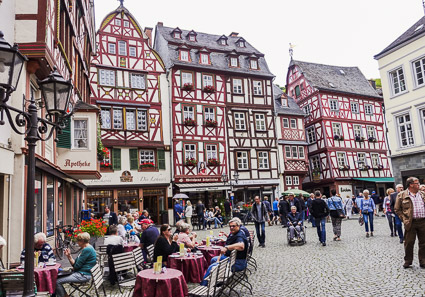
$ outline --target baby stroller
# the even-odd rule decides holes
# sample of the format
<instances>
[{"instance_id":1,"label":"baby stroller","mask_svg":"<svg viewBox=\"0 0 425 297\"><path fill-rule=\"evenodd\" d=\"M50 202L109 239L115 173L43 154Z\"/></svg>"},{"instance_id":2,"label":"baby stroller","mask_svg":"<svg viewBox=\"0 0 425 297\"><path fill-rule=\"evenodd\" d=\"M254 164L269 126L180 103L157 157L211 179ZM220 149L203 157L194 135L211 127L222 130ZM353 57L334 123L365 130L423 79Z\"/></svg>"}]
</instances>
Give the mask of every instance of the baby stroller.
<instances>
[{"instance_id":1,"label":"baby stroller","mask_svg":"<svg viewBox=\"0 0 425 297\"><path fill-rule=\"evenodd\" d=\"M304 245L307 241L306 242L306 237L305 226L303 225L299 225L293 226L292 223L289 223L287 230L287 239L288 245L298 245L296 246ZM291 229L292 229L294 233L293 237L291 237Z\"/></svg>"}]
</instances>

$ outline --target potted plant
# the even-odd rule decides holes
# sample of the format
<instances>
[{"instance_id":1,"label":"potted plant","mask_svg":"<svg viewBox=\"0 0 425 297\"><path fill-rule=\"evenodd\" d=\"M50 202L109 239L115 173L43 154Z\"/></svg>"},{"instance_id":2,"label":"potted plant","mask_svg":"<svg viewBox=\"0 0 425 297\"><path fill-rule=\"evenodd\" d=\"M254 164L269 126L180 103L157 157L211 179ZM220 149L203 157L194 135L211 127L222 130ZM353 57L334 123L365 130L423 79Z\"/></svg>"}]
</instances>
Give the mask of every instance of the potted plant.
<instances>
[{"instance_id":1,"label":"potted plant","mask_svg":"<svg viewBox=\"0 0 425 297\"><path fill-rule=\"evenodd\" d=\"M183 90L188 91L192 91L194 87L192 83L186 83L180 88Z\"/></svg>"},{"instance_id":2,"label":"potted plant","mask_svg":"<svg viewBox=\"0 0 425 297\"><path fill-rule=\"evenodd\" d=\"M370 142L376 142L377 141L375 137L369 137L368 140Z\"/></svg>"},{"instance_id":3,"label":"potted plant","mask_svg":"<svg viewBox=\"0 0 425 297\"><path fill-rule=\"evenodd\" d=\"M213 120L205 120L204 126L205 125L207 127L217 127L217 121Z\"/></svg>"},{"instance_id":4,"label":"potted plant","mask_svg":"<svg viewBox=\"0 0 425 297\"><path fill-rule=\"evenodd\" d=\"M341 167L340 165L339 170L344 171L346 171L350 169L350 166L348 165L344 165L342 166Z\"/></svg>"},{"instance_id":5,"label":"potted plant","mask_svg":"<svg viewBox=\"0 0 425 297\"><path fill-rule=\"evenodd\" d=\"M212 159L208 159L207 164L209 166L216 166L220 165L220 161L215 158L210 158Z\"/></svg>"},{"instance_id":6,"label":"potted plant","mask_svg":"<svg viewBox=\"0 0 425 297\"><path fill-rule=\"evenodd\" d=\"M344 140L344 137L341 135L334 135L334 140L336 140L340 141Z\"/></svg>"},{"instance_id":7,"label":"potted plant","mask_svg":"<svg viewBox=\"0 0 425 297\"><path fill-rule=\"evenodd\" d=\"M197 166L197 160L194 158L187 158L185 161L185 165L188 166Z\"/></svg>"},{"instance_id":8,"label":"potted plant","mask_svg":"<svg viewBox=\"0 0 425 297\"><path fill-rule=\"evenodd\" d=\"M78 225L74 231L73 236L74 236L73 240L75 241L77 238L78 234L85 232L89 233L90 237L90 242L94 247L97 240L97 238L102 237L106 234L107 228L107 226L102 219L91 219L86 221L84 220Z\"/></svg>"},{"instance_id":9,"label":"potted plant","mask_svg":"<svg viewBox=\"0 0 425 297\"><path fill-rule=\"evenodd\" d=\"M196 126L196 121L193 119L187 118L185 119L183 124L186 126Z\"/></svg>"},{"instance_id":10,"label":"potted plant","mask_svg":"<svg viewBox=\"0 0 425 297\"><path fill-rule=\"evenodd\" d=\"M364 165L360 167L359 170L362 171L367 171L371 168L370 167L369 165Z\"/></svg>"},{"instance_id":11,"label":"potted plant","mask_svg":"<svg viewBox=\"0 0 425 297\"><path fill-rule=\"evenodd\" d=\"M355 137L355 141L358 142L364 142L365 138L362 136L360 136L356 135Z\"/></svg>"},{"instance_id":12,"label":"potted plant","mask_svg":"<svg viewBox=\"0 0 425 297\"><path fill-rule=\"evenodd\" d=\"M139 168L141 169L148 168L155 168L155 166L153 162L145 162L141 164L140 164Z\"/></svg>"},{"instance_id":13,"label":"potted plant","mask_svg":"<svg viewBox=\"0 0 425 297\"><path fill-rule=\"evenodd\" d=\"M208 85L203 88L203 92L208 93L214 93L215 91L215 90L214 86L210 85Z\"/></svg>"},{"instance_id":14,"label":"potted plant","mask_svg":"<svg viewBox=\"0 0 425 297\"><path fill-rule=\"evenodd\" d=\"M372 169L375 170L383 170L383 168L384 168L382 164L380 164L376 166Z\"/></svg>"},{"instance_id":15,"label":"potted plant","mask_svg":"<svg viewBox=\"0 0 425 297\"><path fill-rule=\"evenodd\" d=\"M243 204L242 207L243 210L248 210L249 212L252 208L252 204L250 203L245 203L247 204Z\"/></svg>"}]
</instances>

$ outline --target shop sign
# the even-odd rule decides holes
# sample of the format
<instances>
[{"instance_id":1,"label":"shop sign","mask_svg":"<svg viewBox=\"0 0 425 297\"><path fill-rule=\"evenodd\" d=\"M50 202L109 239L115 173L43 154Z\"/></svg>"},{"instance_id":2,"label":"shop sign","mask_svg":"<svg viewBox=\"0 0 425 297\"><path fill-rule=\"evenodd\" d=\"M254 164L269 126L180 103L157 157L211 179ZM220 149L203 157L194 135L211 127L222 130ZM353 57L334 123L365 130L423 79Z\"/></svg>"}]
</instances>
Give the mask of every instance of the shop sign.
<instances>
[{"instance_id":1,"label":"shop sign","mask_svg":"<svg viewBox=\"0 0 425 297\"><path fill-rule=\"evenodd\" d=\"M69 159L65 159L65 162L64 167L70 167L72 169L74 167L82 168L85 167L90 167L91 165L91 163L87 161L81 161L83 160L76 161L72 161Z\"/></svg>"},{"instance_id":2,"label":"shop sign","mask_svg":"<svg viewBox=\"0 0 425 297\"><path fill-rule=\"evenodd\" d=\"M177 182L182 183L186 182L189 183L194 183L203 182L201 183L208 182L221 182L221 178L219 177L201 177L197 176L199 177L189 178L180 178L176 179Z\"/></svg>"},{"instance_id":3,"label":"shop sign","mask_svg":"<svg viewBox=\"0 0 425 297\"><path fill-rule=\"evenodd\" d=\"M258 179L255 179L251 180L239 180L237 184L236 185L273 185L277 185L279 184L279 180L277 179L270 179L266 180Z\"/></svg>"},{"instance_id":4,"label":"shop sign","mask_svg":"<svg viewBox=\"0 0 425 297\"><path fill-rule=\"evenodd\" d=\"M130 172L128 171L124 171L121 176L120 179L121 182L133 182L133 177L132 177Z\"/></svg>"},{"instance_id":5,"label":"shop sign","mask_svg":"<svg viewBox=\"0 0 425 297\"><path fill-rule=\"evenodd\" d=\"M322 173L318 172L314 172L312 173L313 181L314 182L320 182L321 178L320 180L320 174Z\"/></svg>"},{"instance_id":6,"label":"shop sign","mask_svg":"<svg viewBox=\"0 0 425 297\"><path fill-rule=\"evenodd\" d=\"M342 199L343 198L352 197L353 193L352 188L352 186L348 185L339 185L338 188L339 191L338 191Z\"/></svg>"}]
</instances>

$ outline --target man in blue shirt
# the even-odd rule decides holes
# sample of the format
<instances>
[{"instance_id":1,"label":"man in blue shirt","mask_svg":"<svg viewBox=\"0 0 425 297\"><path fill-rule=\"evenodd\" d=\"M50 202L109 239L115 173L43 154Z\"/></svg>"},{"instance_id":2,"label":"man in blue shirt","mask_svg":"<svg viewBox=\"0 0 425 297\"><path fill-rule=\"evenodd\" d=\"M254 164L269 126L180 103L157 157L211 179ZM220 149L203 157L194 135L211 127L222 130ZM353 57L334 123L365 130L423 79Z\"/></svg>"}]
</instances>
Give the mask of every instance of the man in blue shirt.
<instances>
[{"instance_id":1,"label":"man in blue shirt","mask_svg":"<svg viewBox=\"0 0 425 297\"><path fill-rule=\"evenodd\" d=\"M157 228L153 225L153 221L152 221L148 219L144 219L139 223L141 226L143 231L141 237L140 242L140 246L143 251L143 254L146 261L147 261L147 250L146 248L151 245L153 245L159 236L159 232Z\"/></svg>"},{"instance_id":2,"label":"man in blue shirt","mask_svg":"<svg viewBox=\"0 0 425 297\"><path fill-rule=\"evenodd\" d=\"M34 252L39 252L39 262L48 262L50 258L55 259L54 252L53 254L53 250L51 247L47 242L46 244L46 236L45 234L40 232L34 235ZM20 258L21 262L26 260L25 259L25 249L21 252L21 256Z\"/></svg>"},{"instance_id":3,"label":"man in blue shirt","mask_svg":"<svg viewBox=\"0 0 425 297\"><path fill-rule=\"evenodd\" d=\"M181 205L179 200L176 200L176 203L174 207L174 217L175 223L181 219L183 218L184 211L182 205Z\"/></svg>"},{"instance_id":4,"label":"man in blue shirt","mask_svg":"<svg viewBox=\"0 0 425 297\"><path fill-rule=\"evenodd\" d=\"M279 218L279 198L277 197L276 196L275 200L272 205L273 215L272 224L273 224L277 225Z\"/></svg>"}]
</instances>

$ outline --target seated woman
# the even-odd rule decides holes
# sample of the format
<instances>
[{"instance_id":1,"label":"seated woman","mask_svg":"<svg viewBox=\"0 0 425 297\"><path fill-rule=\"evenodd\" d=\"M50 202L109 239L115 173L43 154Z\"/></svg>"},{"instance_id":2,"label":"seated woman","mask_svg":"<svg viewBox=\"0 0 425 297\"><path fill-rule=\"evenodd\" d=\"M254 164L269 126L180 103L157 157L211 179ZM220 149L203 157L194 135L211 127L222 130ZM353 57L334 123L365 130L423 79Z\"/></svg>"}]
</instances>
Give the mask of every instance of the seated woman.
<instances>
[{"instance_id":1,"label":"seated woman","mask_svg":"<svg viewBox=\"0 0 425 297\"><path fill-rule=\"evenodd\" d=\"M126 228L127 221L126 217L122 216L119 219L119 223L117 227L118 227L118 235L121 236L124 240L126 237L126 233L127 235Z\"/></svg>"},{"instance_id":2,"label":"seated woman","mask_svg":"<svg viewBox=\"0 0 425 297\"><path fill-rule=\"evenodd\" d=\"M178 244L183 243L184 243L185 247L191 250L196 249L197 245L195 241L196 235L197 234L195 234L191 236L190 229L190 225L186 223L185 223L181 225L181 231L178 236L177 242Z\"/></svg>"},{"instance_id":3,"label":"seated woman","mask_svg":"<svg viewBox=\"0 0 425 297\"><path fill-rule=\"evenodd\" d=\"M163 265L167 265L168 257L170 255L175 252L179 251L179 247L177 243L178 236L179 235L175 234L172 239L171 227L167 224L163 224L160 228L160 235L157 239L154 245L154 261L156 262L158 256L162 256L162 259Z\"/></svg>"},{"instance_id":4,"label":"seated woman","mask_svg":"<svg viewBox=\"0 0 425 297\"><path fill-rule=\"evenodd\" d=\"M215 228L217 228L217 224L220 224L221 227L223 227L223 223L222 225L223 219L221 213L221 209L217 206L216 205L213 213L215 225Z\"/></svg>"},{"instance_id":5,"label":"seated woman","mask_svg":"<svg viewBox=\"0 0 425 297\"><path fill-rule=\"evenodd\" d=\"M68 296L62 284L69 283L83 283L87 282L91 280L91 274L90 270L95 266L96 262L96 252L94 248L89 244L90 236L88 233L84 232L77 235L77 241L78 245L81 249L80 255L74 260L69 249L65 249L64 254L68 258L69 262L73 267L73 273L70 275L62 277L58 277L56 284L56 288L55 295L59 297Z\"/></svg>"},{"instance_id":6,"label":"seated woman","mask_svg":"<svg viewBox=\"0 0 425 297\"><path fill-rule=\"evenodd\" d=\"M294 240L295 234L295 229L297 232L298 236L297 240L300 241L301 239L299 235L301 231L302 221L302 217L300 213L297 210L296 206L292 206L291 208L291 212L287 214L287 225L289 229L290 233L290 241Z\"/></svg>"},{"instance_id":7,"label":"seated woman","mask_svg":"<svg viewBox=\"0 0 425 297\"><path fill-rule=\"evenodd\" d=\"M132 240L137 243L140 243L140 241L138 237L137 238L137 233L134 227L134 218L131 216L130 215L127 219L127 224L124 226L126 231L130 236Z\"/></svg>"}]
</instances>

